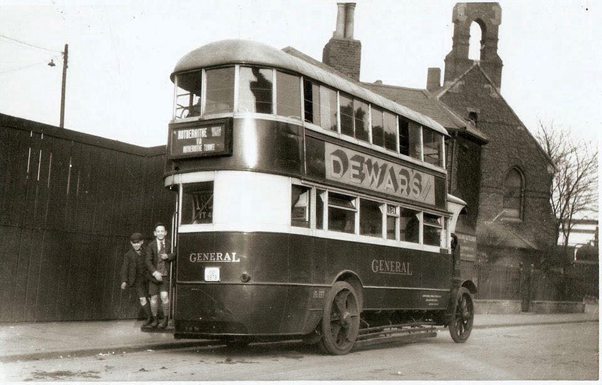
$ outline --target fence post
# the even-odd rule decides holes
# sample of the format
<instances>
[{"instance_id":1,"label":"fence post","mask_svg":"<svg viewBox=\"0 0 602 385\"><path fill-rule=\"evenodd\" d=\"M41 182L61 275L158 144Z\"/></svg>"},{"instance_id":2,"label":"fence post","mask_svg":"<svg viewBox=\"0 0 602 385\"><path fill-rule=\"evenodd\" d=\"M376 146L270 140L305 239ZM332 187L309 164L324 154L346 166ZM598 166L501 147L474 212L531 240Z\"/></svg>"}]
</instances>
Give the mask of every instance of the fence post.
<instances>
[{"instance_id":1,"label":"fence post","mask_svg":"<svg viewBox=\"0 0 602 385\"><path fill-rule=\"evenodd\" d=\"M522 262L518 265L520 266L519 293L521 301L521 308L522 312L527 312L530 310L531 292L531 287L532 269L528 270L523 268L523 264Z\"/></svg>"}]
</instances>

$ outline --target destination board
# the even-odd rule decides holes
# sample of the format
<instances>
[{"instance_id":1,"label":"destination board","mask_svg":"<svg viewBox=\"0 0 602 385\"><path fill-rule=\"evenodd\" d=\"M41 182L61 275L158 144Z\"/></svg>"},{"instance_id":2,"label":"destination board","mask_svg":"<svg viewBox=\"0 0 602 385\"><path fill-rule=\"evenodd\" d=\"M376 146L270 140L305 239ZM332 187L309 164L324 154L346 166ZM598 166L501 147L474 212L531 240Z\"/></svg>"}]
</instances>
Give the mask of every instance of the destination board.
<instances>
[{"instance_id":1,"label":"destination board","mask_svg":"<svg viewBox=\"0 0 602 385\"><path fill-rule=\"evenodd\" d=\"M232 150L231 143L231 124L226 120L218 120L220 121L199 122L194 125L178 126L172 126L170 129L169 143L168 144L170 158L204 157L209 156L230 155Z\"/></svg>"}]
</instances>

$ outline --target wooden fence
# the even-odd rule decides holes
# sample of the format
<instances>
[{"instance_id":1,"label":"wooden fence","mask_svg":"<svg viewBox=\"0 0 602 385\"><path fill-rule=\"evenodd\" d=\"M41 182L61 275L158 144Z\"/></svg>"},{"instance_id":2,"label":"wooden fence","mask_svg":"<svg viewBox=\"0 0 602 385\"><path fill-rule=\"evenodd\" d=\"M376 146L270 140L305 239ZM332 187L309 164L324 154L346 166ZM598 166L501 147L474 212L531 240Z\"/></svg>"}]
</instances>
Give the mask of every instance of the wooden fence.
<instances>
[{"instance_id":1,"label":"wooden fence","mask_svg":"<svg viewBox=\"0 0 602 385\"><path fill-rule=\"evenodd\" d=\"M153 224L158 221L170 223L176 195L162 188L162 177L165 165L165 149L139 147L0 114L0 244L0 281L4 284L0 294L0 322L88 320L134 318L138 312L134 290L120 291L119 271L131 232L141 232L150 239Z\"/></svg>"},{"instance_id":2,"label":"wooden fence","mask_svg":"<svg viewBox=\"0 0 602 385\"><path fill-rule=\"evenodd\" d=\"M542 271L529 266L501 266L482 263L470 263L462 260L462 270L464 278L475 280L478 290L475 299L500 300L523 300L523 311L528 311L530 302L535 300L548 301L580 301L586 296L598 297L598 263L586 265L576 264L567 267L564 276L561 270Z\"/></svg>"}]
</instances>

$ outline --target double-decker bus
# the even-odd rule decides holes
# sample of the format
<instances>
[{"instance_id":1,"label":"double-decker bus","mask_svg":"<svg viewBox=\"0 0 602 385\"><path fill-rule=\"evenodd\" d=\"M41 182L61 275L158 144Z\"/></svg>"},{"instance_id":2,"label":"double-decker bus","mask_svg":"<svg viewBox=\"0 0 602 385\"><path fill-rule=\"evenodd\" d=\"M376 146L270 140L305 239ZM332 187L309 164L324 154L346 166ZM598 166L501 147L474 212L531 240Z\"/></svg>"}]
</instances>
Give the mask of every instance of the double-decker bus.
<instances>
[{"instance_id":1,"label":"double-decker bus","mask_svg":"<svg viewBox=\"0 0 602 385\"><path fill-rule=\"evenodd\" d=\"M301 338L331 354L345 354L358 345L393 337L433 335L435 326L448 326L455 342L465 342L472 329L474 283L454 277L454 259L451 246L452 231L465 202L447 194L444 139L448 132L435 121L376 94L327 67L253 41L226 40L205 45L180 58L170 78L175 84L173 118L169 125L165 186L179 193L173 231L177 248L173 289L175 338L218 338L234 346L260 340Z\"/></svg>"}]
</instances>

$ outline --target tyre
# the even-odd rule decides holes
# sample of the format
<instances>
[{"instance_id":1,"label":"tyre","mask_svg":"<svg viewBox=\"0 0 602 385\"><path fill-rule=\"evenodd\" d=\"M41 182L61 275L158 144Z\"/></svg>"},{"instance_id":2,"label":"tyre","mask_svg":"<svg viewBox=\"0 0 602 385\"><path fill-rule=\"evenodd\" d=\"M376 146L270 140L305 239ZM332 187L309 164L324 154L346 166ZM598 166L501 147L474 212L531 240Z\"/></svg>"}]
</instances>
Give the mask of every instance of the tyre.
<instances>
[{"instance_id":1,"label":"tyre","mask_svg":"<svg viewBox=\"0 0 602 385\"><path fill-rule=\"evenodd\" d=\"M463 287L458 290L452 309L449 327L450 334L454 342L459 343L464 343L470 336L473 325L474 315L474 306L472 297L468 289Z\"/></svg>"},{"instance_id":2,"label":"tyre","mask_svg":"<svg viewBox=\"0 0 602 385\"><path fill-rule=\"evenodd\" d=\"M322 338L318 343L319 348L326 353L334 355L343 355L348 353L353 347L358 336L360 321L360 310L357 295L353 287L347 282L340 281L335 283L326 297L325 301L321 326L322 330Z\"/></svg>"}]
</instances>

